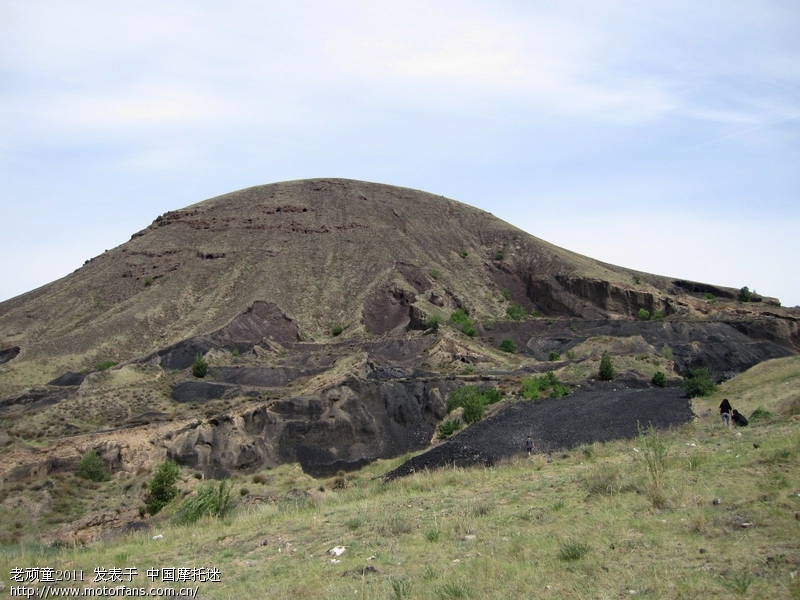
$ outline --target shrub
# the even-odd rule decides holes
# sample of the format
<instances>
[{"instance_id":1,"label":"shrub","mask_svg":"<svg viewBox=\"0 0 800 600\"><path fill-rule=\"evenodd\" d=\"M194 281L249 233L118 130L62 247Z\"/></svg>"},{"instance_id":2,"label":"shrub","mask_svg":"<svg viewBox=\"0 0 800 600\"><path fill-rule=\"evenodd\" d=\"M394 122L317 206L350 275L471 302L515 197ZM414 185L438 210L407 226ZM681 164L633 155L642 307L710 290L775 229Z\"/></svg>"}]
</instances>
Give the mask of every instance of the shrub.
<instances>
[{"instance_id":1,"label":"shrub","mask_svg":"<svg viewBox=\"0 0 800 600\"><path fill-rule=\"evenodd\" d=\"M704 294L703 299L709 303L712 304L716 304L717 300L716 296L712 293L709 292Z\"/></svg>"},{"instance_id":2,"label":"shrub","mask_svg":"<svg viewBox=\"0 0 800 600\"><path fill-rule=\"evenodd\" d=\"M664 344L661 349L661 355L666 358L670 360L674 360L674 355L673 351L669 345L665 344Z\"/></svg>"},{"instance_id":3,"label":"shrub","mask_svg":"<svg viewBox=\"0 0 800 600\"><path fill-rule=\"evenodd\" d=\"M467 364L464 368L462 372L462 373L466 375L474 373L475 369L473 365L469 364Z\"/></svg>"},{"instance_id":4,"label":"shrub","mask_svg":"<svg viewBox=\"0 0 800 600\"><path fill-rule=\"evenodd\" d=\"M700 396L704 397L713 394L717 387L708 369L704 368L691 369L689 376L685 382L686 393L689 398Z\"/></svg>"},{"instance_id":5,"label":"shrub","mask_svg":"<svg viewBox=\"0 0 800 600\"><path fill-rule=\"evenodd\" d=\"M557 361L561 360L561 354L555 351L551 351L549 355L549 360L552 361Z\"/></svg>"},{"instance_id":6,"label":"shrub","mask_svg":"<svg viewBox=\"0 0 800 600\"><path fill-rule=\"evenodd\" d=\"M493 404L500 401L502 397L499 391L495 388L491 388L484 390L483 395L486 400L487 404Z\"/></svg>"},{"instance_id":7,"label":"shrub","mask_svg":"<svg viewBox=\"0 0 800 600\"><path fill-rule=\"evenodd\" d=\"M442 439L447 439L461 428L461 422L457 419L448 419L440 424L438 427L439 437Z\"/></svg>"},{"instance_id":8,"label":"shrub","mask_svg":"<svg viewBox=\"0 0 800 600\"><path fill-rule=\"evenodd\" d=\"M449 317L450 322L462 325L472 325L471 321L465 310L459 309L450 314L450 319Z\"/></svg>"},{"instance_id":9,"label":"shrub","mask_svg":"<svg viewBox=\"0 0 800 600\"><path fill-rule=\"evenodd\" d=\"M648 320L650 317L650 313L647 309L641 308L640 308L638 312L638 318L642 319L643 320Z\"/></svg>"},{"instance_id":10,"label":"shrub","mask_svg":"<svg viewBox=\"0 0 800 600\"><path fill-rule=\"evenodd\" d=\"M498 250L495 255L493 260L500 261L504 259L504 251L502 250Z\"/></svg>"},{"instance_id":11,"label":"shrub","mask_svg":"<svg viewBox=\"0 0 800 600\"><path fill-rule=\"evenodd\" d=\"M149 287L153 282L154 281L153 277L147 277L144 282L145 287Z\"/></svg>"},{"instance_id":12,"label":"shrub","mask_svg":"<svg viewBox=\"0 0 800 600\"><path fill-rule=\"evenodd\" d=\"M464 259L468 256L468 252L464 250L463 250L459 252L459 256L463 259Z\"/></svg>"},{"instance_id":13,"label":"shrub","mask_svg":"<svg viewBox=\"0 0 800 600\"><path fill-rule=\"evenodd\" d=\"M442 275L439 269L432 269L429 273L431 277L435 280L440 279L438 278Z\"/></svg>"},{"instance_id":14,"label":"shrub","mask_svg":"<svg viewBox=\"0 0 800 600\"><path fill-rule=\"evenodd\" d=\"M661 310L657 310L651 315L651 320L662 320L664 319L664 315L662 311Z\"/></svg>"},{"instance_id":15,"label":"shrub","mask_svg":"<svg viewBox=\"0 0 800 600\"><path fill-rule=\"evenodd\" d=\"M98 363L95 367L97 371L104 371L118 364L116 361L109 360Z\"/></svg>"},{"instance_id":16,"label":"shrub","mask_svg":"<svg viewBox=\"0 0 800 600\"><path fill-rule=\"evenodd\" d=\"M93 450L83 456L78 465L77 475L82 478L88 479L97 482L109 481L110 475L102 458Z\"/></svg>"},{"instance_id":17,"label":"shrub","mask_svg":"<svg viewBox=\"0 0 800 600\"><path fill-rule=\"evenodd\" d=\"M515 321L519 321L527 316L527 312L525 308L518 304L511 302L509 306L507 307L506 314L508 318Z\"/></svg>"},{"instance_id":18,"label":"shrub","mask_svg":"<svg viewBox=\"0 0 800 600\"><path fill-rule=\"evenodd\" d=\"M238 357L240 356L240 352L238 348L234 348L234 349L232 352L232 356L234 357Z\"/></svg>"},{"instance_id":19,"label":"shrub","mask_svg":"<svg viewBox=\"0 0 800 600\"><path fill-rule=\"evenodd\" d=\"M337 325L332 328L331 333L333 337L336 337L342 334L344 330L344 327L340 325Z\"/></svg>"},{"instance_id":20,"label":"shrub","mask_svg":"<svg viewBox=\"0 0 800 600\"><path fill-rule=\"evenodd\" d=\"M659 387L665 387L667 383L667 378L665 373L661 371L657 371L653 376L650 383Z\"/></svg>"},{"instance_id":21,"label":"shrub","mask_svg":"<svg viewBox=\"0 0 800 600\"><path fill-rule=\"evenodd\" d=\"M514 341L509 338L504 338L498 347L502 351L510 353L517 353L517 346Z\"/></svg>"},{"instance_id":22,"label":"shrub","mask_svg":"<svg viewBox=\"0 0 800 600\"><path fill-rule=\"evenodd\" d=\"M609 354L606 350L602 356L600 363L599 372L599 376L601 380L609 381L614 379L615 373L613 365Z\"/></svg>"},{"instance_id":23,"label":"shrub","mask_svg":"<svg viewBox=\"0 0 800 600\"><path fill-rule=\"evenodd\" d=\"M636 285L641 284L641 277L638 275L634 275L634 281Z\"/></svg>"},{"instance_id":24,"label":"shrub","mask_svg":"<svg viewBox=\"0 0 800 600\"><path fill-rule=\"evenodd\" d=\"M465 423L470 424L482 420L485 407L484 398L482 396L470 396L465 399L463 406L463 416Z\"/></svg>"},{"instance_id":25,"label":"shrub","mask_svg":"<svg viewBox=\"0 0 800 600\"><path fill-rule=\"evenodd\" d=\"M179 513L178 520L181 524L190 524L194 523L204 516L210 516L220 518L226 516L232 507L230 486L227 481L223 480L216 487L213 483L202 486L198 491L196 495L189 499L182 505Z\"/></svg>"},{"instance_id":26,"label":"shrub","mask_svg":"<svg viewBox=\"0 0 800 600\"><path fill-rule=\"evenodd\" d=\"M441 314L434 314L427 317L427 319L423 322L423 326L426 330L430 330L437 331L439 327L444 320Z\"/></svg>"},{"instance_id":27,"label":"shrub","mask_svg":"<svg viewBox=\"0 0 800 600\"><path fill-rule=\"evenodd\" d=\"M477 336L478 333L476 329L473 325L469 324L470 325L463 325L462 328L462 332L468 336L473 337Z\"/></svg>"},{"instance_id":28,"label":"shrub","mask_svg":"<svg viewBox=\"0 0 800 600\"><path fill-rule=\"evenodd\" d=\"M507 301L511 299L511 293L509 288L505 287L504 289L503 287L502 293L503 299Z\"/></svg>"},{"instance_id":29,"label":"shrub","mask_svg":"<svg viewBox=\"0 0 800 600\"><path fill-rule=\"evenodd\" d=\"M760 420L768 420L773 416L771 412L763 408L764 407L759 406L755 410L749 417L749 421L754 422Z\"/></svg>"},{"instance_id":30,"label":"shrub","mask_svg":"<svg viewBox=\"0 0 800 600\"><path fill-rule=\"evenodd\" d=\"M208 371L208 363L204 359L202 354L197 353L194 361L192 365L192 374L197 378L204 378Z\"/></svg>"},{"instance_id":31,"label":"shrub","mask_svg":"<svg viewBox=\"0 0 800 600\"><path fill-rule=\"evenodd\" d=\"M539 378L535 377L523 379L520 392L524 399L536 399L540 398Z\"/></svg>"},{"instance_id":32,"label":"shrub","mask_svg":"<svg viewBox=\"0 0 800 600\"><path fill-rule=\"evenodd\" d=\"M568 386L560 382L554 385L553 384L550 394L550 398L559 398L570 394L571 390Z\"/></svg>"},{"instance_id":33,"label":"shrub","mask_svg":"<svg viewBox=\"0 0 800 600\"><path fill-rule=\"evenodd\" d=\"M574 350L567 350L566 353L566 357L571 360L576 358L576 354Z\"/></svg>"},{"instance_id":34,"label":"shrub","mask_svg":"<svg viewBox=\"0 0 800 600\"><path fill-rule=\"evenodd\" d=\"M738 302L750 302L752 295L748 287L745 286L740 289L738 296Z\"/></svg>"},{"instance_id":35,"label":"shrub","mask_svg":"<svg viewBox=\"0 0 800 600\"><path fill-rule=\"evenodd\" d=\"M176 485L180 472L177 464L170 460L166 460L157 468L156 472L152 478L147 484L149 495L147 502L147 510L152 515L156 514L174 499L178 492Z\"/></svg>"}]
</instances>

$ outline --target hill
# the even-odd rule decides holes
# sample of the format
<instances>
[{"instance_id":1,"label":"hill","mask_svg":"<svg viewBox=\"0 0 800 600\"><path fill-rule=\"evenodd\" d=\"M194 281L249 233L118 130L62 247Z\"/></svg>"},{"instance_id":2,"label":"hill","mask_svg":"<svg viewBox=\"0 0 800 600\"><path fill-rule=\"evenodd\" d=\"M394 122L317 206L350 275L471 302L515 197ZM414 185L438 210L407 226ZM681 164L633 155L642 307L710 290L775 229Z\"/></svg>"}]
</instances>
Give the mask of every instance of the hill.
<instances>
[{"instance_id":1,"label":"hill","mask_svg":"<svg viewBox=\"0 0 800 600\"><path fill-rule=\"evenodd\" d=\"M605 405L597 367L603 353L612 356L619 380L663 404L661 426L675 425L692 417L680 392L683 378L703 366L719 383L766 360L794 355L800 347L799 310L782 308L777 300L756 295L740 302L740 290L627 270L558 248L472 207L428 193L372 183L328 179L278 183L235 192L162 215L126 243L90 260L70 276L0 304L0 476L9 492L0 505L1 514L16 516L29 485L52 486L31 507L31 517L21 530L7 532L9 541L44 535L66 521L76 524L57 539L91 539L138 522L143 493L130 491L107 502L73 503L78 465L87 454L97 453L116 480L137 487L168 457L199 478L224 478L293 463L319 478L431 447L443 419L452 419L453 392L471 384L492 392L496 410L513 411L525 379L551 371L587 421L601 423L592 413ZM555 448L631 435L633 420L614 429L610 424L590 440L542 429L537 443L563 439ZM664 392L650 382L659 371L669 386ZM507 450L488 449L493 461L509 454Z\"/></svg>"}]
</instances>

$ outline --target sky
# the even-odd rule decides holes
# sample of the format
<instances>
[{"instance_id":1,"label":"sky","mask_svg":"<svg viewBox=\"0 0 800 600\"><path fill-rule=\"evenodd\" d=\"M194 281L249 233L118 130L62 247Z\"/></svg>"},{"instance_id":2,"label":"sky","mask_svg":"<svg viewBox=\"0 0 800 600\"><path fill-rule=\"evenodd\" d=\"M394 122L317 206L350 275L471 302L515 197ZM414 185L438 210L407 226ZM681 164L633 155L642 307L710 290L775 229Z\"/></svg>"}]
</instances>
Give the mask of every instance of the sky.
<instances>
[{"instance_id":1,"label":"sky","mask_svg":"<svg viewBox=\"0 0 800 600\"><path fill-rule=\"evenodd\" d=\"M542 239L599 260L647 272L737 288L746 286L787 306L800 305L800 4L795 0L470 1L334 2L206 1L0 0L0 302L70 274L88 259L125 242L162 213L252 185L315 177L342 177L403 186L439 194L484 209Z\"/></svg>"}]
</instances>

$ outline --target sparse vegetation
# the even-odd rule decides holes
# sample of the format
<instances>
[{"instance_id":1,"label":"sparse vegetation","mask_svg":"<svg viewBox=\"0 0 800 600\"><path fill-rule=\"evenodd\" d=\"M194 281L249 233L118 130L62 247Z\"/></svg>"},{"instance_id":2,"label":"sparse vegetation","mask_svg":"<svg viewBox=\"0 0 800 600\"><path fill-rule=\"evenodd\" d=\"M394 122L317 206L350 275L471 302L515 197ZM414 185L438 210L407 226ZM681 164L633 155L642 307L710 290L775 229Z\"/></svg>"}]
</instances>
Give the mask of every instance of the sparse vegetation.
<instances>
[{"instance_id":1,"label":"sparse vegetation","mask_svg":"<svg viewBox=\"0 0 800 600\"><path fill-rule=\"evenodd\" d=\"M771 419L773 417L773 413L767 410L761 406L759 406L750 414L749 421L752 423Z\"/></svg>"},{"instance_id":2,"label":"sparse vegetation","mask_svg":"<svg viewBox=\"0 0 800 600\"><path fill-rule=\"evenodd\" d=\"M429 273L431 277L435 280L438 280L441 275L441 271L438 269L433 268Z\"/></svg>"},{"instance_id":3,"label":"sparse vegetation","mask_svg":"<svg viewBox=\"0 0 800 600\"><path fill-rule=\"evenodd\" d=\"M665 344L662 347L660 352L663 357L668 359L669 360L674 360L674 356L672 348L669 345Z\"/></svg>"},{"instance_id":4,"label":"sparse vegetation","mask_svg":"<svg viewBox=\"0 0 800 600\"><path fill-rule=\"evenodd\" d=\"M110 475L102 458L93 450L85 453L78 465L77 473L79 477L97 482L102 482L110 480Z\"/></svg>"},{"instance_id":5,"label":"sparse vegetation","mask_svg":"<svg viewBox=\"0 0 800 600\"><path fill-rule=\"evenodd\" d=\"M686 393L689 398L693 398L699 396L709 396L717 390L717 385L713 379L708 369L703 367L690 370L690 373L685 382Z\"/></svg>"},{"instance_id":6,"label":"sparse vegetation","mask_svg":"<svg viewBox=\"0 0 800 600\"><path fill-rule=\"evenodd\" d=\"M144 285L147 287L151 286L154 280L153 277L147 277L144 281Z\"/></svg>"},{"instance_id":7,"label":"sparse vegetation","mask_svg":"<svg viewBox=\"0 0 800 600\"><path fill-rule=\"evenodd\" d=\"M96 364L94 368L98 371L104 371L108 369L117 365L118 363L112 360L107 360Z\"/></svg>"},{"instance_id":8,"label":"sparse vegetation","mask_svg":"<svg viewBox=\"0 0 800 600\"><path fill-rule=\"evenodd\" d=\"M459 252L459 256L463 259L467 258L468 254L468 252L464 250L463 250Z\"/></svg>"},{"instance_id":9,"label":"sparse vegetation","mask_svg":"<svg viewBox=\"0 0 800 600\"><path fill-rule=\"evenodd\" d=\"M641 284L642 281L640 275L636 274L638 275L634 275L634 283L638 285Z\"/></svg>"},{"instance_id":10,"label":"sparse vegetation","mask_svg":"<svg viewBox=\"0 0 800 600\"><path fill-rule=\"evenodd\" d=\"M506 314L508 318L515 321L519 321L527 316L527 312L525 308L518 304L511 302L506 310Z\"/></svg>"},{"instance_id":11,"label":"sparse vegetation","mask_svg":"<svg viewBox=\"0 0 800 600\"><path fill-rule=\"evenodd\" d=\"M549 392L549 397L556 398L568 395L572 392L569 387L559 380L553 371L549 371L543 375L523 379L520 389L520 394L526 399L536 399L540 398L542 392Z\"/></svg>"},{"instance_id":12,"label":"sparse vegetation","mask_svg":"<svg viewBox=\"0 0 800 600\"><path fill-rule=\"evenodd\" d=\"M178 492L176 484L180 473L178 465L169 459L159 465L154 475L147 484L148 494L147 505L147 512L153 515L159 512L177 496Z\"/></svg>"},{"instance_id":13,"label":"sparse vegetation","mask_svg":"<svg viewBox=\"0 0 800 600\"><path fill-rule=\"evenodd\" d=\"M665 317L663 311L659 310L657 310L650 316L651 320L663 320Z\"/></svg>"},{"instance_id":14,"label":"sparse vegetation","mask_svg":"<svg viewBox=\"0 0 800 600\"><path fill-rule=\"evenodd\" d=\"M576 354L575 351L570 349L571 350L567 350L565 354L567 358L568 359L573 360L576 358Z\"/></svg>"},{"instance_id":15,"label":"sparse vegetation","mask_svg":"<svg viewBox=\"0 0 800 600\"><path fill-rule=\"evenodd\" d=\"M556 351L551 351L549 355L549 360L552 361L560 361L561 359L561 354Z\"/></svg>"},{"instance_id":16,"label":"sparse vegetation","mask_svg":"<svg viewBox=\"0 0 800 600\"><path fill-rule=\"evenodd\" d=\"M608 381L615 379L615 372L611 358L610 354L605 350L601 358L599 369L599 377L601 380Z\"/></svg>"},{"instance_id":17,"label":"sparse vegetation","mask_svg":"<svg viewBox=\"0 0 800 600\"><path fill-rule=\"evenodd\" d=\"M643 308L640 308L637 314L638 318L644 320L648 320L650 317L650 313L647 309Z\"/></svg>"},{"instance_id":18,"label":"sparse vegetation","mask_svg":"<svg viewBox=\"0 0 800 600\"><path fill-rule=\"evenodd\" d=\"M462 325L472 325L471 321L468 315L464 309L458 309L452 313L449 318L450 322Z\"/></svg>"},{"instance_id":19,"label":"sparse vegetation","mask_svg":"<svg viewBox=\"0 0 800 600\"><path fill-rule=\"evenodd\" d=\"M479 421L483 418L485 407L498 401L502 398L499 393L495 388L482 389L476 385L467 385L453 391L450 395L447 402L447 409L449 413L458 408L463 407L463 421L468 424Z\"/></svg>"},{"instance_id":20,"label":"sparse vegetation","mask_svg":"<svg viewBox=\"0 0 800 600\"><path fill-rule=\"evenodd\" d=\"M337 325L333 327L331 331L331 336L336 337L342 334L344 330L344 327L340 325Z\"/></svg>"},{"instance_id":21,"label":"sparse vegetation","mask_svg":"<svg viewBox=\"0 0 800 600\"><path fill-rule=\"evenodd\" d=\"M503 288L502 293L503 299L508 302L511 298L511 293L510 288L507 287Z\"/></svg>"},{"instance_id":22,"label":"sparse vegetation","mask_svg":"<svg viewBox=\"0 0 800 600\"><path fill-rule=\"evenodd\" d=\"M712 293L708 292L703 295L703 298L707 303L712 304L716 304L717 302L717 297Z\"/></svg>"},{"instance_id":23,"label":"sparse vegetation","mask_svg":"<svg viewBox=\"0 0 800 600\"><path fill-rule=\"evenodd\" d=\"M655 509L665 509L667 505L665 477L667 454L668 448L663 436L655 431L651 424L647 430L639 429L639 444L641 448L641 456L646 469L647 478L647 492Z\"/></svg>"},{"instance_id":24,"label":"sparse vegetation","mask_svg":"<svg viewBox=\"0 0 800 600\"><path fill-rule=\"evenodd\" d=\"M197 522L201 517L208 517L223 518L229 513L232 507L230 484L225 479L217 484L209 483L201 486L195 495L187 500L181 505L178 515L178 522L185 525Z\"/></svg>"},{"instance_id":25,"label":"sparse vegetation","mask_svg":"<svg viewBox=\"0 0 800 600\"><path fill-rule=\"evenodd\" d=\"M208 364L200 353L197 353L191 368L192 373L194 377L199 378L203 378L207 375L208 371Z\"/></svg>"},{"instance_id":26,"label":"sparse vegetation","mask_svg":"<svg viewBox=\"0 0 800 600\"><path fill-rule=\"evenodd\" d=\"M566 561L576 561L582 558L590 549L588 545L574 540L565 541L560 547L559 552L559 559Z\"/></svg>"},{"instance_id":27,"label":"sparse vegetation","mask_svg":"<svg viewBox=\"0 0 800 600\"><path fill-rule=\"evenodd\" d=\"M471 324L467 325L462 326L462 332L466 335L470 337L473 337L477 336L478 332L476 328Z\"/></svg>"},{"instance_id":28,"label":"sparse vegetation","mask_svg":"<svg viewBox=\"0 0 800 600\"><path fill-rule=\"evenodd\" d=\"M508 338L504 338L499 345L499 349L504 352L511 353L517 353L517 345L512 339Z\"/></svg>"},{"instance_id":29,"label":"sparse vegetation","mask_svg":"<svg viewBox=\"0 0 800 600\"><path fill-rule=\"evenodd\" d=\"M659 387L665 387L667 384L667 379L666 374L662 371L657 371L653 376L651 380L652 384Z\"/></svg>"},{"instance_id":30,"label":"sparse vegetation","mask_svg":"<svg viewBox=\"0 0 800 600\"><path fill-rule=\"evenodd\" d=\"M498 261L502 261L504 259L505 255L503 250L499 250L495 253L494 260Z\"/></svg>"}]
</instances>

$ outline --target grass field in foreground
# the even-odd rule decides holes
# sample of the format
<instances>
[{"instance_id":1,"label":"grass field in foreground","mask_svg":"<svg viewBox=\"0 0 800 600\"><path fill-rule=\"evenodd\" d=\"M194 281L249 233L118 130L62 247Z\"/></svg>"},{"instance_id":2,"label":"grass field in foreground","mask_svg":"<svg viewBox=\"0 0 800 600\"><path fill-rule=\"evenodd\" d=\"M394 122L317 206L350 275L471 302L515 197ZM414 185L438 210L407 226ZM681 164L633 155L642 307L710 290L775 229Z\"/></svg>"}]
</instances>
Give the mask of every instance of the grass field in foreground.
<instances>
[{"instance_id":1,"label":"grass field in foreground","mask_svg":"<svg viewBox=\"0 0 800 600\"><path fill-rule=\"evenodd\" d=\"M312 480L292 464L234 481L234 494L240 505L224 520L206 519L188 527L175 524L176 507L169 507L152 520L152 530L84 547L6 546L0 553L0 577L8 588L11 568L40 567L83 570L89 587L96 568L136 568L139 574L128 586L151 587L146 569L212 567L220 570L221 582L173 584L175 588L199 585L200 598L629 598L800 598L800 422L791 418L797 407L800 356L760 365L725 384L713 397L696 402L697 421L677 430L633 440L587 446L550 456L522 457L492 468L452 469L421 473L386 484L377 477L403 460L378 462L359 472L324 480ZM759 406L773 414L744 429L724 429L715 410L723 396L748 416ZM345 552L336 558L328 551L342 545Z\"/></svg>"}]
</instances>

